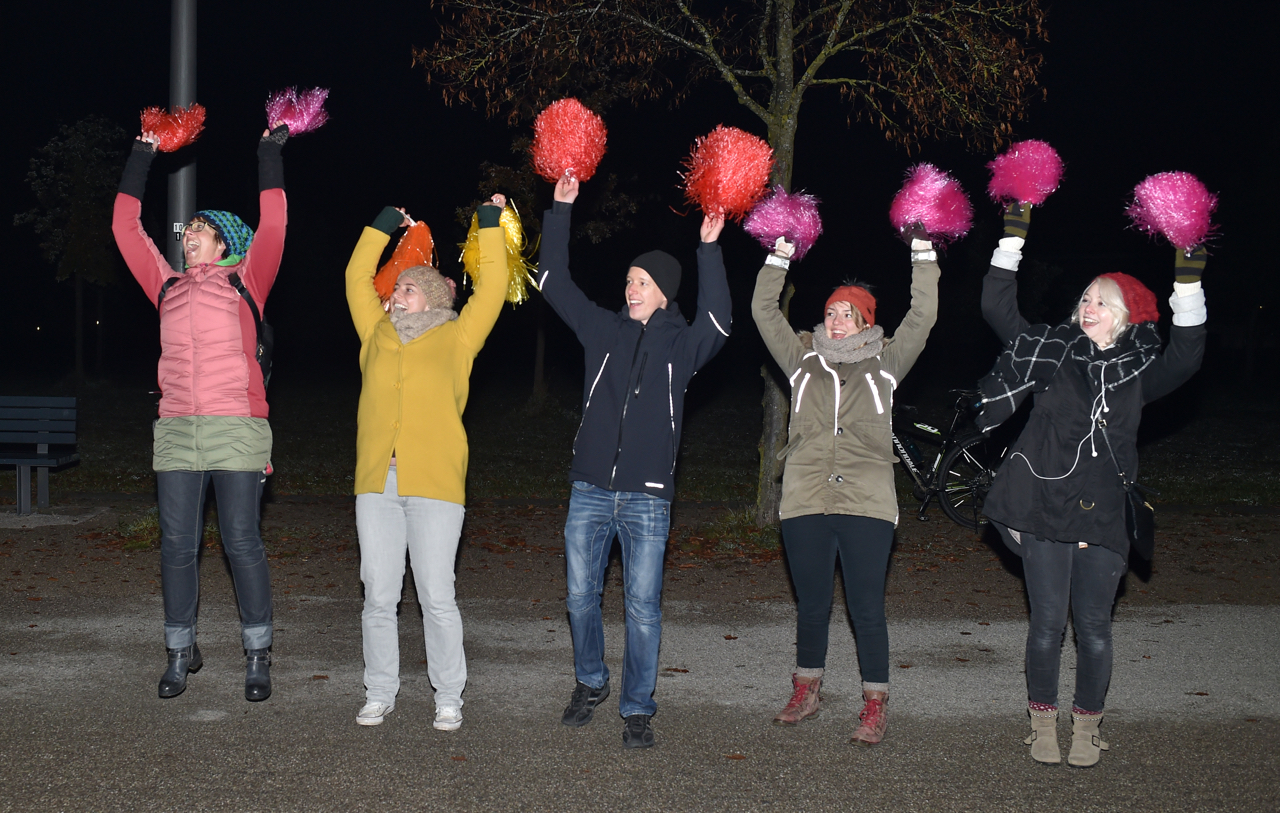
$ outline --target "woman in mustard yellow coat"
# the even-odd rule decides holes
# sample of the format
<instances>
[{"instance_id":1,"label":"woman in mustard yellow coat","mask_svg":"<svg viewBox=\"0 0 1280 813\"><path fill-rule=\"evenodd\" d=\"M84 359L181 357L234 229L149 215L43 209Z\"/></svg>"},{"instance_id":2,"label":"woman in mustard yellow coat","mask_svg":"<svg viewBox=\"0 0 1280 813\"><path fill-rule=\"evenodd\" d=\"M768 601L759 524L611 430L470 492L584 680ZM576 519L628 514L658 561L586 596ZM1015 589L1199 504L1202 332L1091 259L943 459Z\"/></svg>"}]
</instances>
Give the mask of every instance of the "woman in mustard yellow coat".
<instances>
[{"instance_id":1,"label":"woman in mustard yellow coat","mask_svg":"<svg viewBox=\"0 0 1280 813\"><path fill-rule=\"evenodd\" d=\"M407 550L423 615L428 674L435 691L435 729L459 729L466 670L461 619L454 594L454 564L463 519L468 447L461 417L467 402L472 364L497 319L508 286L504 234L498 222L506 198L496 195L479 209L479 264L473 273L475 290L460 314L453 310L453 284L432 267L418 266L401 272L390 300L384 305L374 288L375 267L394 230L412 223L404 211L388 207L362 234L346 270L347 301L361 342L362 389L359 403L356 470L357 522L365 597L362 621L366 702L357 715L358 725L377 725L393 710L399 687L399 655L396 607L402 592Z\"/></svg>"}]
</instances>

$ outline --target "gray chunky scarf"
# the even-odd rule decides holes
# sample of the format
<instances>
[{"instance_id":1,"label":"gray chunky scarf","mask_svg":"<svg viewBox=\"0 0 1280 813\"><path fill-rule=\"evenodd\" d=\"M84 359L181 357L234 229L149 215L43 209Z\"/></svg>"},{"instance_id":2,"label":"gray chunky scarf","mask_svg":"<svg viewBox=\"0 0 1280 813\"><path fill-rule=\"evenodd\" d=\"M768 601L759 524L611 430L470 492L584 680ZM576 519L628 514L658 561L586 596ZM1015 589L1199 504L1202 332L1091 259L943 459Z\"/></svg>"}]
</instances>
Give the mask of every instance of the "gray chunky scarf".
<instances>
[{"instance_id":1,"label":"gray chunky scarf","mask_svg":"<svg viewBox=\"0 0 1280 813\"><path fill-rule=\"evenodd\" d=\"M884 346L884 331L882 326L874 325L858 333L845 336L843 339L834 340L827 337L825 325L820 323L813 329L813 348L826 360L841 363L855 363L879 355Z\"/></svg>"},{"instance_id":2,"label":"gray chunky scarf","mask_svg":"<svg viewBox=\"0 0 1280 813\"><path fill-rule=\"evenodd\" d=\"M393 308L389 314L391 323L395 328L402 343L406 344L432 329L453 320L458 319L458 313L450 308L433 308L417 313L411 313L397 310Z\"/></svg>"}]
</instances>

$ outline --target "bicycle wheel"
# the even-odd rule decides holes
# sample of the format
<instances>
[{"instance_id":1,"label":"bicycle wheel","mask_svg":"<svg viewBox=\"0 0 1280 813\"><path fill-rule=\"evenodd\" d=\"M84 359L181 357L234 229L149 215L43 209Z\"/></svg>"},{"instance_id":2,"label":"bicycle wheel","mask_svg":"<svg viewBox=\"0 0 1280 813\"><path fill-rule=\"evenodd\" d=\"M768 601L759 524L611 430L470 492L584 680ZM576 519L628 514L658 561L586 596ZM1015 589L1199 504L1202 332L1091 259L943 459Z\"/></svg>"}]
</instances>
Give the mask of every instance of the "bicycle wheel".
<instances>
[{"instance_id":1,"label":"bicycle wheel","mask_svg":"<svg viewBox=\"0 0 1280 813\"><path fill-rule=\"evenodd\" d=\"M982 508L1001 460L1002 450L988 435L976 434L959 442L949 451L940 464L938 479L939 500L944 513L959 525L977 531L987 523Z\"/></svg>"}]
</instances>

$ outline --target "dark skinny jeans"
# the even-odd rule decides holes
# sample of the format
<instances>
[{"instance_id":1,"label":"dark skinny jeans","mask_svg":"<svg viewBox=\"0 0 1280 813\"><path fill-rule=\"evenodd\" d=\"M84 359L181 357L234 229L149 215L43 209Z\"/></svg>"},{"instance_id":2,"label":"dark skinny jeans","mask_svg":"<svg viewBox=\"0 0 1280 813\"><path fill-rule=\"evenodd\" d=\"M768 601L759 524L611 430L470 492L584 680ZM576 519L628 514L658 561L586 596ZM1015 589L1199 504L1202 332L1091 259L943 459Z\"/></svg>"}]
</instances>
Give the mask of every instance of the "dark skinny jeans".
<instances>
[{"instance_id":1,"label":"dark skinny jeans","mask_svg":"<svg viewBox=\"0 0 1280 813\"><path fill-rule=\"evenodd\" d=\"M199 556L203 527L203 511L207 486L212 482L215 489L223 548L229 560L241 617L242 643L245 649L266 649L272 644L272 599L269 567L260 533L260 504L265 476L261 471L157 471L159 518L161 529L161 568L165 615L166 648L182 648L195 643L197 609L199 601Z\"/></svg>"},{"instance_id":2,"label":"dark skinny jeans","mask_svg":"<svg viewBox=\"0 0 1280 813\"><path fill-rule=\"evenodd\" d=\"M796 662L800 668L824 668L828 646L830 618L834 587L834 571L837 552L840 559L847 605L857 642L857 652L862 682L887 683L889 679L889 650L884 596L888 562L895 527L888 521L859 516L814 514L782 520L785 549L798 601L797 623Z\"/></svg>"},{"instance_id":3,"label":"dark skinny jeans","mask_svg":"<svg viewBox=\"0 0 1280 813\"><path fill-rule=\"evenodd\" d=\"M1075 632L1077 651L1075 706L1090 712L1102 712L1111 674L1113 658L1111 615L1119 581L1127 566L1120 555L1104 547L1093 545L1081 549L1076 542L1055 542L1023 533L1021 537L1025 580L1030 606L1030 620L1026 648L1026 669L1029 701L1057 706L1061 655L1069 607Z\"/></svg>"}]
</instances>

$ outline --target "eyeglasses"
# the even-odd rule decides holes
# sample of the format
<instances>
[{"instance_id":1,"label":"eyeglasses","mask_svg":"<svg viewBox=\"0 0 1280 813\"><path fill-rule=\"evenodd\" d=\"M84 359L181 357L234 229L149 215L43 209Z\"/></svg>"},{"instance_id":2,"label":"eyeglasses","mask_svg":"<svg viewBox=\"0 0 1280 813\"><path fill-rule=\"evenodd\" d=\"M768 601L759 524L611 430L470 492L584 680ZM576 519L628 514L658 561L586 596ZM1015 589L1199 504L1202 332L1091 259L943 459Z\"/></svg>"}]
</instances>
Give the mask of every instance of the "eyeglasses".
<instances>
[{"instance_id":1,"label":"eyeglasses","mask_svg":"<svg viewBox=\"0 0 1280 813\"><path fill-rule=\"evenodd\" d=\"M203 220L191 222L184 227L184 234L188 231L198 233L208 229L216 234L217 232L216 228L210 223Z\"/></svg>"}]
</instances>

